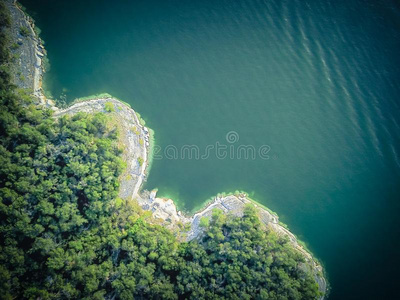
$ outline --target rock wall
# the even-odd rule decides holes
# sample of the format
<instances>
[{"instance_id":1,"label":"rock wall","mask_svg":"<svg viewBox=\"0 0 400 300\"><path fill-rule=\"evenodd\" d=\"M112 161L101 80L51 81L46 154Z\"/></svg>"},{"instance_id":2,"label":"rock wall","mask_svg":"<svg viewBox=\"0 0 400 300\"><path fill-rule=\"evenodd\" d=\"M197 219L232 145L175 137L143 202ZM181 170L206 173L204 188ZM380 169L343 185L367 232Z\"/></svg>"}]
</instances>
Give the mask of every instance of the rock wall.
<instances>
[{"instance_id":1,"label":"rock wall","mask_svg":"<svg viewBox=\"0 0 400 300\"><path fill-rule=\"evenodd\" d=\"M46 54L45 48L42 44L40 39L36 34L34 30L35 26L33 20L22 11L18 6L15 0L5 0L5 3L10 13L11 19L10 35L12 41L10 50L12 57L14 69L12 73L13 81L18 87L31 90L40 103L44 105L53 106L54 104L52 101L45 98L42 91L42 76L44 72L43 61Z\"/></svg>"}]
</instances>

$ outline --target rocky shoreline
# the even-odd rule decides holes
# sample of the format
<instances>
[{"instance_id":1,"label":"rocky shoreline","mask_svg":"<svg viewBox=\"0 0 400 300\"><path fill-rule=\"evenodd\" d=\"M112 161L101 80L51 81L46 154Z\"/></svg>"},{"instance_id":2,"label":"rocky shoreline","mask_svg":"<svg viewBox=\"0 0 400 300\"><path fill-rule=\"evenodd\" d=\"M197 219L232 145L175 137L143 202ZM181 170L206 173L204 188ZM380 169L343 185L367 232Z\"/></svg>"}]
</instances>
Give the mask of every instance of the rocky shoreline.
<instances>
[{"instance_id":1,"label":"rocky shoreline","mask_svg":"<svg viewBox=\"0 0 400 300\"><path fill-rule=\"evenodd\" d=\"M251 204L255 206L261 221L265 226L271 229L280 235L287 237L292 246L304 256L306 263L302 266L312 273L319 286L319 290L325 295L327 291L327 282L324 276L323 269L319 262L315 260L311 254L300 244L294 234L280 224L278 216L257 204L244 193L233 194L229 195L217 196L201 210L197 212L192 216L188 216L177 210L175 205L172 199L156 198L156 191L150 192L150 197L141 197L137 200L143 209L152 211L154 218L160 218L165 226L175 229L177 224L190 225L190 230L186 232L185 239L189 241L198 237L202 234L203 230L200 225L200 221L203 217L207 218L211 216L214 209L219 209L226 214L230 214L241 217L247 204ZM324 299L323 295L320 299Z\"/></svg>"},{"instance_id":2,"label":"rocky shoreline","mask_svg":"<svg viewBox=\"0 0 400 300\"><path fill-rule=\"evenodd\" d=\"M323 268L304 247L299 244L295 236L279 223L278 216L267 210L253 201L244 193L220 196L216 197L201 210L192 216L188 216L177 210L174 201L170 199L157 198L156 191L142 191L141 187L146 179L149 163L150 147L150 130L141 124L140 119L134 110L124 103L111 97L104 97L78 102L63 110L58 109L53 102L44 96L41 85L43 72L43 59L46 53L43 46L33 30L34 24L18 7L14 0L5 0L12 17L11 37L19 46L15 50L19 57L16 66L24 77L14 78L15 84L22 88L33 90L34 96L38 98L40 104L54 109L54 117L58 118L64 115L72 115L79 112L93 113L100 112L108 114L112 120L117 120L114 124L119 130L119 144L123 151L123 159L128 164L120 179L120 187L119 198L135 200L145 210L151 211L154 221L181 234L181 238L188 241L199 237L203 231L199 221L204 217L210 217L214 209L221 209L224 213L239 216L243 215L244 207L248 204L252 204L256 207L262 223L279 234L288 238L293 247L302 253L306 261L304 265L313 275L319 286L319 290L325 295L327 291L327 283L323 273ZM23 38L19 29L24 26L29 29L30 34ZM191 228L185 231L187 227Z\"/></svg>"},{"instance_id":3,"label":"rocky shoreline","mask_svg":"<svg viewBox=\"0 0 400 300\"><path fill-rule=\"evenodd\" d=\"M123 152L122 156L127 165L124 172L120 178L120 188L119 197L125 199L135 199L138 195L139 190L143 183L146 177L146 170L148 163L149 135L149 131L145 126L141 125L138 117L134 110L118 100L111 98L106 98L102 99L95 99L76 103L65 109L55 111L53 116L58 118L64 115L72 115L79 112L92 113L102 112L110 115L112 119L117 120L116 125L120 134L119 141Z\"/></svg>"},{"instance_id":4,"label":"rocky shoreline","mask_svg":"<svg viewBox=\"0 0 400 300\"><path fill-rule=\"evenodd\" d=\"M42 105L53 106L54 104L52 101L44 97L42 89L42 76L45 71L44 66L44 59L46 55L46 51L40 39L36 34L34 29L35 25L32 19L22 11L18 5L16 0L5 0L5 3L9 11L12 20L10 30L10 34L12 38L11 53L15 69L13 73L13 80L16 85L21 88L32 90L34 94Z\"/></svg>"}]
</instances>

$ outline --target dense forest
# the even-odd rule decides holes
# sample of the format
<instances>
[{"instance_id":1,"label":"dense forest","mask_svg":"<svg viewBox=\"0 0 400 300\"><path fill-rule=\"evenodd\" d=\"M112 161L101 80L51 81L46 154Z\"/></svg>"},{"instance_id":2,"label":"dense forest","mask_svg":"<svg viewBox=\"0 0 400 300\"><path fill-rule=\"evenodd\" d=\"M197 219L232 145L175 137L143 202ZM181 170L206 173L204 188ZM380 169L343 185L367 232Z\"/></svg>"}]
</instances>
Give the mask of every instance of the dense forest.
<instances>
[{"instance_id":1,"label":"dense forest","mask_svg":"<svg viewBox=\"0 0 400 300\"><path fill-rule=\"evenodd\" d=\"M205 231L202 237L190 242L179 241L172 233L160 226L151 224L151 215L142 211L134 200L118 198L118 178L124 167L117 141L119 132L111 127L106 114L78 114L72 117L53 118L51 110L35 105L35 100L28 92L20 90L11 83L9 44L6 29L10 21L4 6L0 1L0 172L0 297L4 299L315 299L319 297L318 287L312 276L301 267L304 260L301 254L292 248L290 243L262 225L253 207L248 206L242 218L224 215L219 211L215 211L211 220L203 223Z\"/></svg>"}]
</instances>

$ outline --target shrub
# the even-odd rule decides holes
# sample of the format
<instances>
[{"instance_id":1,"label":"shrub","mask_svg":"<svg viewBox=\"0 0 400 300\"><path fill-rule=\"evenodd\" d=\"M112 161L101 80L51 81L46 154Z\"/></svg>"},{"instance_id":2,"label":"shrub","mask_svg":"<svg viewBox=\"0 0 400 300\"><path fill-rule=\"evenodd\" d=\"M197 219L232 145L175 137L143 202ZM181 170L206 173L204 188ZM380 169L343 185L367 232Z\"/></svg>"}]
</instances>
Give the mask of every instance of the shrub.
<instances>
[{"instance_id":1,"label":"shrub","mask_svg":"<svg viewBox=\"0 0 400 300\"><path fill-rule=\"evenodd\" d=\"M21 26L19 30L20 35L24 37L28 37L30 35L30 31L27 27Z\"/></svg>"},{"instance_id":2,"label":"shrub","mask_svg":"<svg viewBox=\"0 0 400 300\"><path fill-rule=\"evenodd\" d=\"M114 112L115 110L113 103L109 102L105 103L105 110L108 112Z\"/></svg>"}]
</instances>

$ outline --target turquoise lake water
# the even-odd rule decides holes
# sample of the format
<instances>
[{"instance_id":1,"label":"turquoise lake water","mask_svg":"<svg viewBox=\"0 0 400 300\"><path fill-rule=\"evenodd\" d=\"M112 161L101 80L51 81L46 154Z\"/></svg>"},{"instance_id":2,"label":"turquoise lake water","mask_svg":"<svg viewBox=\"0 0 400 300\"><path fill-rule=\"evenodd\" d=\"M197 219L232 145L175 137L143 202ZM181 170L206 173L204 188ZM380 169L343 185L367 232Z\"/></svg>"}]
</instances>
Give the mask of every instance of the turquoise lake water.
<instances>
[{"instance_id":1,"label":"turquoise lake water","mask_svg":"<svg viewBox=\"0 0 400 300\"><path fill-rule=\"evenodd\" d=\"M400 6L398 1L324 0L275 0L129 1L23 0L41 29L51 66L45 77L46 86L56 98L64 91L70 101L78 97L107 92L131 104L142 116L154 131L158 152L146 184L147 189L159 188L159 196L167 196L177 200L180 210L193 211L216 193L245 190L255 199L278 213L281 220L304 241L325 266L332 289L330 299L394 299L399 281L400 207ZM242 149L248 149L249 158L245 159ZM187 148L192 148L193 157L189 157Z\"/></svg>"}]
</instances>

